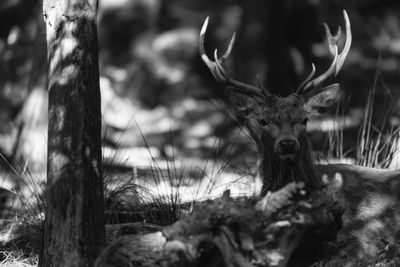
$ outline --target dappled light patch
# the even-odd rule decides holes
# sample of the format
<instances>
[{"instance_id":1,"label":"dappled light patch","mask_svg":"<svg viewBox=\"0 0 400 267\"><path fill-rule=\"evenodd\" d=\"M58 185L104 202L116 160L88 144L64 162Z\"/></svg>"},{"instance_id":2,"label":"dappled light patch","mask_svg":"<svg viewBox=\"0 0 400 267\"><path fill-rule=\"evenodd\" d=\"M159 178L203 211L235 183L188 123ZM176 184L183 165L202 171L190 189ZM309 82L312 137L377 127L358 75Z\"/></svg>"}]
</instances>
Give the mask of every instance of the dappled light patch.
<instances>
[{"instance_id":1,"label":"dappled light patch","mask_svg":"<svg viewBox=\"0 0 400 267\"><path fill-rule=\"evenodd\" d=\"M250 197L262 187L253 181L261 176L258 166L257 143L251 140L255 132L247 131L244 119L233 118L236 112L227 109L225 93L218 88L198 55L198 31L207 14L211 20L206 38L205 52L214 61L212 48L217 48L216 57L223 56L232 33L236 30L238 39L230 59L223 63L226 71L216 72L217 78L237 77L251 84L275 84L270 89L282 97L294 91L298 82L306 77L312 61L318 66L317 76L325 71L334 57L333 40L341 53L345 38L331 37L330 46L322 40L322 17L334 29L344 22L340 10L345 7L352 22L353 44L340 75L326 81L341 82L340 105L323 116L307 118L307 133L315 153L308 162L330 165L339 163L358 164L385 169L399 169L399 87L398 63L400 33L399 6L396 2L383 4L378 1L332 1L299 1L285 7L285 13L274 9L286 1L246 2L232 5L231 1L210 1L100 0L99 31L100 77L102 124L102 148L106 187L105 192L107 222L117 227L120 222L143 221L168 225L191 211L191 204L217 198L229 189L231 198ZM44 219L42 195L47 169L47 108L45 38L42 9L38 1L6 0L0 9L0 69L0 208L0 214L5 218L26 216L39 223ZM363 191L364 186L374 189L374 185L361 183L352 187L361 201L352 207L353 213L345 213L342 218L345 224L344 240L354 236L356 242L349 255L354 257L356 250L379 252L373 264L384 266L395 261L389 260L391 255L398 255L399 251L392 236L400 222L400 216L391 208L398 204L398 198L384 195L399 189L399 182L378 172L370 173L370 178L382 177L386 187L380 192ZM271 121L260 116L263 109L255 108L258 102L247 98L248 89L227 96L245 117L259 121L266 128ZM328 193L338 199L342 191L349 188L346 177L352 170L342 172L341 181L337 181L333 171L322 179L319 174L312 178L333 189ZM50 70L57 70L57 85L64 86L80 71L70 64L59 66L50 63ZM311 169L297 168L295 175L274 161L276 186L283 186L289 178L311 173ZM67 58L77 46L74 38L64 38L51 52L54 58ZM46 17L55 27L59 21L66 23L68 31L75 32L79 27L68 14L60 18ZM331 263L321 262L321 267L351 264L368 264L366 259L356 260L343 258ZM314 110L325 111L337 95L332 95L328 101L314 99ZM52 111L50 118L65 118L67 114L62 102ZM245 235L238 237L245 251L253 250L251 241ZM48 159L56 158L61 166L68 160L63 153L52 153ZM270 252L268 261L273 265L282 260L282 254ZM20 255L0 255L0 266L6 258L18 261ZM53 126L60 130L66 127L64 119L56 119ZM274 113L279 120L301 114L290 110L288 116ZM88 162L100 175L99 161L92 160ZM69 148L75 141L67 137L62 144ZM281 105L292 106L292 97L287 101L280 101ZM77 123L83 112L76 112L74 119ZM171 242L180 251L186 246ZM282 159L293 159L293 155L283 155ZM93 151L83 150L88 157ZM364 240L376 241L371 245Z\"/></svg>"}]
</instances>

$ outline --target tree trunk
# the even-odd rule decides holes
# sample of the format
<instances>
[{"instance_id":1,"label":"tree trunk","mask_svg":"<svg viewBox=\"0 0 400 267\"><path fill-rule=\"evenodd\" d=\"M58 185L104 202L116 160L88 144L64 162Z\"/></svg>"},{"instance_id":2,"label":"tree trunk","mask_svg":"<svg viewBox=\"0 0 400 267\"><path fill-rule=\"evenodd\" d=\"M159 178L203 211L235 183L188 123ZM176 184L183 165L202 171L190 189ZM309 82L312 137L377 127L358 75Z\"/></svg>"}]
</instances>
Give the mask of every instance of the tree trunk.
<instances>
[{"instance_id":1,"label":"tree trunk","mask_svg":"<svg viewBox=\"0 0 400 267\"><path fill-rule=\"evenodd\" d=\"M239 34L236 53L236 70L239 80L252 84L257 84L257 76L259 75L265 86L269 91L277 95L286 96L294 92L300 81L300 77L308 75L312 59L311 43L320 40L316 37L321 33L319 26L318 15L318 5L308 0L290 0L272 1L254 0L252 1L241 1L244 12L243 22Z\"/></svg>"},{"instance_id":2,"label":"tree trunk","mask_svg":"<svg viewBox=\"0 0 400 267\"><path fill-rule=\"evenodd\" d=\"M289 18L290 0L283 0L281 1L268 1L266 13L265 25L267 38L266 49L266 60L268 64L267 71L267 87L271 92L282 96L286 96L293 93L293 88L291 88L292 83L295 83L295 77L294 65L290 56L290 47L291 49L290 39L287 26Z\"/></svg>"},{"instance_id":3,"label":"tree trunk","mask_svg":"<svg viewBox=\"0 0 400 267\"><path fill-rule=\"evenodd\" d=\"M49 112L47 183L45 197L47 206L44 236L44 246L40 261L40 266L92 266L104 243L103 181L102 176L101 145L101 116L99 78L97 33L96 22L98 0L45 0L43 4L43 10L47 33L49 89Z\"/></svg>"}]
</instances>

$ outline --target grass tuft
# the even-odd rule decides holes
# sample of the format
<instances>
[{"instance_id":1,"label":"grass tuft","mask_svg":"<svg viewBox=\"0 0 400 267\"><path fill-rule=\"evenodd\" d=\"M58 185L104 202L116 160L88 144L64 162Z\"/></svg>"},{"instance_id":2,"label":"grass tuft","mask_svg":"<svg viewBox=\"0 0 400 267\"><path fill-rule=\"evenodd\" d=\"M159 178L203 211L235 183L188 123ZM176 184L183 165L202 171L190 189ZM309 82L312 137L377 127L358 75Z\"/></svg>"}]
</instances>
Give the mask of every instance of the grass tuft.
<instances>
[{"instance_id":1,"label":"grass tuft","mask_svg":"<svg viewBox=\"0 0 400 267\"><path fill-rule=\"evenodd\" d=\"M27 255L21 250L16 250L12 251L0 251L0 267L34 267L38 266L39 260L38 255L35 254Z\"/></svg>"},{"instance_id":2,"label":"grass tuft","mask_svg":"<svg viewBox=\"0 0 400 267\"><path fill-rule=\"evenodd\" d=\"M389 168L390 165L397 151L397 147L395 146L399 141L399 133L400 129L390 126L390 119L394 113L396 106L391 109L387 108L383 110L378 118L373 117L374 113L376 94L376 89L379 78L379 72L377 69L372 88L369 92L364 112L364 118L359 132L357 145L356 162L358 165L378 168ZM387 90L386 98L391 97L389 89ZM385 98L385 104L389 101ZM391 105L385 105L387 107Z\"/></svg>"},{"instance_id":3,"label":"grass tuft","mask_svg":"<svg viewBox=\"0 0 400 267\"><path fill-rule=\"evenodd\" d=\"M356 148L349 151L344 151L344 129L347 127L338 127L328 133L328 139L329 143L327 156L329 160L333 158L345 161L348 155L354 155L354 162L358 165L376 168L389 168L398 151L397 144L400 144L400 128L392 126L390 121L395 113L397 106L380 110L380 116L376 116L375 106L376 92L377 84L379 80L379 71L377 70L375 76L373 85L368 94L367 101L365 105L364 114L358 134ZM336 115L339 124L345 124L345 116L344 112L348 103L342 103L337 106ZM389 98L393 100L393 96L390 94L390 90L386 90L387 92L384 107L389 107L394 105L389 105Z\"/></svg>"}]
</instances>

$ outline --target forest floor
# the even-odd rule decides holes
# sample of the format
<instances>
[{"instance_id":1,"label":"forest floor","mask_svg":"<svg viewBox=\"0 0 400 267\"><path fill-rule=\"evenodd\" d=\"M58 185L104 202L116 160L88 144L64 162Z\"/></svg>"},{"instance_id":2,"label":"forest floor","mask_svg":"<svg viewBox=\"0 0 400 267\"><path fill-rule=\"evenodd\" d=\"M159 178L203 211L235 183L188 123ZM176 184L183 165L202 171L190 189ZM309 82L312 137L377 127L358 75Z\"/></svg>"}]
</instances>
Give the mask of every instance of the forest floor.
<instances>
[{"instance_id":1,"label":"forest floor","mask_svg":"<svg viewBox=\"0 0 400 267\"><path fill-rule=\"evenodd\" d=\"M103 57L107 65L101 65L102 77L100 81L102 97L104 174L105 180L106 213L108 222L117 223L140 221L162 225L171 224L188 211L191 202L219 197L226 189L230 189L232 197L253 195L256 164L255 146L237 121L233 120L229 111L210 94L210 84L203 81L204 77L179 65L158 64L156 70L166 76L159 80L170 78L167 83L154 84L153 76L140 69L144 62L108 65L106 52ZM355 11L353 16L355 36L352 49L340 76L343 94L341 110L331 112L328 116L311 120L308 129L318 159L322 162L333 162L337 160L360 163L357 157L360 127L367 120L378 122L377 126L369 125L371 130L367 138L375 141L364 143L365 148L383 140L397 151L398 128L400 124L398 98L400 82L398 56L400 52L400 40L398 19L390 12L379 21L373 16L367 18ZM5 116L16 111L7 107L6 112L2 112L0 130L0 151L4 154L0 166L0 266L37 266L37 256L26 251L27 241L15 246L15 250L4 250L4 245L21 236L11 236L16 225L37 226L43 218L44 206L42 194L46 177L46 143L47 123L41 123L29 133L23 149L28 157L17 163L9 161L18 139L18 123ZM179 36L187 42L178 46L180 51L189 50L186 55L191 59L181 63L190 64L197 56L197 41L198 29L185 28L144 39L139 49L153 46L157 41ZM25 108L25 112L35 116L38 104L47 101L41 98L46 92L43 87L42 94L33 95L36 100ZM378 166L395 168L400 159L390 159L393 163L384 165L385 156L376 155ZM140 51L144 54L158 56L157 60L165 60L159 51ZM326 43L314 44L314 51L320 51ZM15 92L20 87L16 86L10 91ZM43 115L33 121L40 122Z\"/></svg>"}]
</instances>

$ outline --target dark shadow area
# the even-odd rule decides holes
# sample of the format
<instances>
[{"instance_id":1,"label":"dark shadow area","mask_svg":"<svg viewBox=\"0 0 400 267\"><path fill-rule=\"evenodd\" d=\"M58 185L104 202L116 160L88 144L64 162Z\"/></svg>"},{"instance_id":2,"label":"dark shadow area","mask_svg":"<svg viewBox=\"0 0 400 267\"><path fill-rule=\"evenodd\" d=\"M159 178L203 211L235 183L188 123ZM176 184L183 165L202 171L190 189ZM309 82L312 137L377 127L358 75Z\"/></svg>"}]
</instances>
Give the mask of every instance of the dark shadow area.
<instances>
[{"instance_id":1,"label":"dark shadow area","mask_svg":"<svg viewBox=\"0 0 400 267\"><path fill-rule=\"evenodd\" d=\"M199 55L199 33L204 20L209 17L205 46L206 55L213 60L216 48L220 57L225 52L232 34L236 32L236 40L230 56L224 63L224 68L231 77L252 86L265 88L279 96L287 96L294 92L310 72L313 62L317 67L316 76L326 71L332 61L323 26L325 21L334 35L341 26L342 36L338 42L339 51L343 49L345 32L342 10L346 9L350 18L353 38L350 51L340 73L326 82L340 84L339 102L323 115L310 118L305 133L311 140L301 139L303 159L307 153L307 166L299 164L294 176L309 177L308 182L318 188L319 174L306 167L315 163L333 163L342 162L383 169L399 169L400 83L400 2L393 0L352 0L348 1L290 0L273 1L211 0L204 1L188 0L100 0L97 36L74 36L92 39L79 48L92 49L98 54L101 98L93 92L99 89L95 83L76 84L63 81L70 71L83 80L89 80L91 71L98 70L89 56L84 61L72 55L64 58L63 63L54 67L55 78L49 84L58 88L48 93L46 37L41 0L4 0L0 5L0 186L0 220L9 220L24 213L36 226L43 218L43 190L47 175L48 150L71 163L64 176L69 177L77 171L73 162L80 157L68 153L71 147L78 151L82 143L88 146L95 140L80 133L86 130L101 137L106 221L110 224L141 222L167 226L191 211L191 203L220 196L224 190L230 188L233 196L252 196L260 155L269 156L270 166L263 171L280 176L269 185L276 190L286 183L285 177L294 173L279 165L273 142L265 143L269 153L261 151L245 118L249 110L260 115L256 102L244 95L227 92L215 79ZM400 190L398 181L378 172L371 175L381 177L381 183L364 183L362 188L355 184L343 188L349 196L353 191L352 207L338 217L345 219L358 218L344 226L334 218L336 227L344 230L343 235L356 236L354 247L359 248L358 238L375 236L391 242L399 240L399 236L390 236L394 231L391 226L399 223L395 207L399 198L387 199L387 194L395 195ZM101 101L101 128L90 123L100 118L91 117L85 107ZM69 132L60 141L47 137L48 125L54 125L54 134ZM53 185L74 195L73 188L66 189L62 180ZM73 89L82 86L89 89L72 96ZM244 116L237 116L232 106L242 108ZM48 95L56 97L49 111ZM49 53L50 58L58 54L56 45ZM318 244L306 243L305 247L318 249ZM360 210L372 213L360 219ZM320 235L330 240L327 229ZM83 123L88 129L75 128ZM290 116L297 112L285 110ZM83 176L92 174L86 169ZM90 193L90 182L85 189ZM64 116L62 110L70 110ZM377 210L367 209L371 205ZM301 251L296 255L307 255Z\"/></svg>"}]
</instances>

